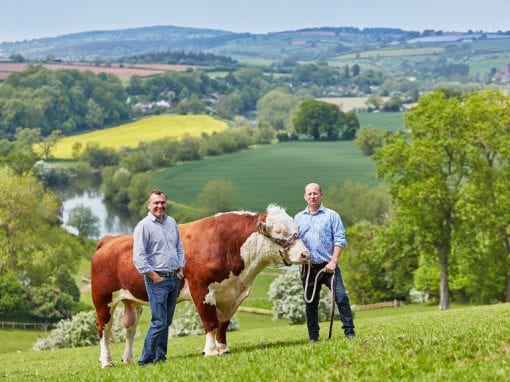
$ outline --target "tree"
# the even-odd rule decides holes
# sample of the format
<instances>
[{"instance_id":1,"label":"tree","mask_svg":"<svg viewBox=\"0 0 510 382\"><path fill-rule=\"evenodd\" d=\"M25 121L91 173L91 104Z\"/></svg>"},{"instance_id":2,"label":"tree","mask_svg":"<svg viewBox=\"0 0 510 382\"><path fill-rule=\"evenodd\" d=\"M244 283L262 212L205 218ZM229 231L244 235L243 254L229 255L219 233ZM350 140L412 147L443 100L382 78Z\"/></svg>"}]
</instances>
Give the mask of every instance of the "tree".
<instances>
[{"instance_id":1,"label":"tree","mask_svg":"<svg viewBox=\"0 0 510 382\"><path fill-rule=\"evenodd\" d=\"M29 309L28 296L26 285L24 285L18 272L12 269L10 269L3 273L0 272L0 319L6 320L9 319L13 319L25 316L28 309Z\"/></svg>"},{"instance_id":2,"label":"tree","mask_svg":"<svg viewBox=\"0 0 510 382\"><path fill-rule=\"evenodd\" d=\"M345 122L345 118L343 113L336 105L316 100L308 100L301 103L293 121L297 133L310 135L315 140L319 140L322 136L329 140L336 140L340 135Z\"/></svg>"},{"instance_id":3,"label":"tree","mask_svg":"<svg viewBox=\"0 0 510 382\"><path fill-rule=\"evenodd\" d=\"M384 143L385 130L369 125L363 127L357 132L355 140L355 144L362 150L363 154L367 156L371 156L376 148L382 147Z\"/></svg>"},{"instance_id":4,"label":"tree","mask_svg":"<svg viewBox=\"0 0 510 382\"><path fill-rule=\"evenodd\" d=\"M197 95L193 94L188 98L182 99L179 103L176 108L176 112L183 115L190 114L197 114L204 113L205 109L205 104L201 101Z\"/></svg>"},{"instance_id":5,"label":"tree","mask_svg":"<svg viewBox=\"0 0 510 382\"><path fill-rule=\"evenodd\" d=\"M129 183L128 193L129 201L128 207L130 211L143 211L143 214L147 212L146 202L147 200L147 196L150 190L155 188L153 184L153 181L150 175L146 173L139 173L134 175L133 176Z\"/></svg>"},{"instance_id":6,"label":"tree","mask_svg":"<svg viewBox=\"0 0 510 382\"><path fill-rule=\"evenodd\" d=\"M4 161L17 175L22 175L27 174L31 172L36 162L36 158L35 154L31 151L23 150L17 150L15 149L8 154Z\"/></svg>"},{"instance_id":7,"label":"tree","mask_svg":"<svg viewBox=\"0 0 510 382\"><path fill-rule=\"evenodd\" d=\"M397 95L392 95L394 96L391 96L389 100L388 100L384 103L383 110L386 112L393 112L400 111L401 107L402 107L403 101L401 97Z\"/></svg>"},{"instance_id":8,"label":"tree","mask_svg":"<svg viewBox=\"0 0 510 382\"><path fill-rule=\"evenodd\" d=\"M257 102L257 119L259 127L269 127L275 130L283 130L292 131L292 116L295 112L300 101L300 98L284 92L276 90L264 94Z\"/></svg>"},{"instance_id":9,"label":"tree","mask_svg":"<svg viewBox=\"0 0 510 382\"><path fill-rule=\"evenodd\" d=\"M43 187L42 183L30 174L20 176L15 175L9 168L0 168L0 192L2 196L0 200L0 274L10 269L24 271L34 287L47 281L52 274L67 271L74 273L77 269L79 254L84 250L79 241L60 227L59 216L60 212L59 203L55 195ZM21 202L23 207L19 208Z\"/></svg>"},{"instance_id":10,"label":"tree","mask_svg":"<svg viewBox=\"0 0 510 382\"><path fill-rule=\"evenodd\" d=\"M132 174L127 169L114 167L106 167L102 169L101 174L102 182L101 189L106 199L110 200L115 204L120 207L126 208L129 202L128 190Z\"/></svg>"},{"instance_id":11,"label":"tree","mask_svg":"<svg viewBox=\"0 0 510 382\"><path fill-rule=\"evenodd\" d=\"M100 233L98 225L99 223L99 218L94 214L90 208L80 204L72 209L71 209L69 213L69 217L67 221L67 225L76 228L79 236L84 237L92 237L97 238Z\"/></svg>"},{"instance_id":12,"label":"tree","mask_svg":"<svg viewBox=\"0 0 510 382\"><path fill-rule=\"evenodd\" d=\"M212 180L206 183L198 197L198 204L205 209L212 213L221 212L226 212L234 209L238 196L238 192L236 187L231 181L224 179L219 179L217 180Z\"/></svg>"},{"instance_id":13,"label":"tree","mask_svg":"<svg viewBox=\"0 0 510 382\"><path fill-rule=\"evenodd\" d=\"M243 109L243 100L240 93L236 91L236 92L231 93L223 96L219 99L215 109L218 116L225 119L232 119L236 115L240 114Z\"/></svg>"},{"instance_id":14,"label":"tree","mask_svg":"<svg viewBox=\"0 0 510 382\"><path fill-rule=\"evenodd\" d=\"M366 104L369 111L375 110L379 110L383 104L383 102L382 97L376 95L372 95L366 100L365 104Z\"/></svg>"},{"instance_id":15,"label":"tree","mask_svg":"<svg viewBox=\"0 0 510 382\"><path fill-rule=\"evenodd\" d=\"M391 196L384 185L380 185L375 187L371 187L365 184L347 180L341 188L334 186L330 186L324 193L324 204L340 213L344 225L350 226L362 221L367 221L373 224L381 224L386 221L392 210L392 205Z\"/></svg>"},{"instance_id":16,"label":"tree","mask_svg":"<svg viewBox=\"0 0 510 382\"><path fill-rule=\"evenodd\" d=\"M466 123L471 125L469 141L470 147L468 159L472 170L461 196L462 217L466 222L461 231L462 237L458 246L464 248L470 260L464 264L470 269L473 266L480 271L473 280L474 285L487 285L491 290L485 291L485 301L501 300L500 296L510 303L510 198L508 190L510 189L510 114L510 98L495 90L489 90L484 92L474 93L467 96L463 104ZM487 255L485 259L477 259L469 245L462 245L470 243ZM482 260L485 266L480 267ZM491 273L486 272L490 269ZM491 277L487 278L488 273Z\"/></svg>"},{"instance_id":17,"label":"tree","mask_svg":"<svg viewBox=\"0 0 510 382\"><path fill-rule=\"evenodd\" d=\"M342 131L341 136L341 140L353 140L355 137L360 127L360 124L356 112L352 111L344 112L344 118L345 126Z\"/></svg>"},{"instance_id":18,"label":"tree","mask_svg":"<svg viewBox=\"0 0 510 382\"><path fill-rule=\"evenodd\" d=\"M92 129L102 126L105 120L105 112L103 108L93 99L89 99L87 103L87 107L88 111L85 118L87 125Z\"/></svg>"},{"instance_id":19,"label":"tree","mask_svg":"<svg viewBox=\"0 0 510 382\"><path fill-rule=\"evenodd\" d=\"M119 161L119 157L113 148L101 148L99 142L88 142L81 156L81 160L82 160L88 163L94 168L100 168L105 166L116 165Z\"/></svg>"},{"instance_id":20,"label":"tree","mask_svg":"<svg viewBox=\"0 0 510 382\"><path fill-rule=\"evenodd\" d=\"M449 258L452 248L452 234L458 225L458 216L455 212L455 207L461 195L462 185L466 180L467 157L468 149L466 145L469 126L458 122L463 120L460 98L448 98L441 92L435 92L421 98L418 105L406 115L405 125L412 130L409 138L402 133L387 138L387 145L377 151L373 156L376 162L378 177L389 182L394 200L399 206L398 213L403 215L417 227L416 239L422 248L434 248L440 271L440 309L448 309L450 301L449 278Z\"/></svg>"},{"instance_id":21,"label":"tree","mask_svg":"<svg viewBox=\"0 0 510 382\"><path fill-rule=\"evenodd\" d=\"M43 156L46 161L50 158L50 154L53 147L55 146L62 135L62 133L60 130L56 129L51 132L50 135L45 138L40 142L38 146L42 150Z\"/></svg>"},{"instance_id":22,"label":"tree","mask_svg":"<svg viewBox=\"0 0 510 382\"><path fill-rule=\"evenodd\" d=\"M415 246L413 226L392 218L388 218L384 223L375 225L366 221L361 221L352 226L347 228L347 235L349 242L345 253L340 260L340 265L345 272L344 280L349 287L349 293L357 303L363 304L396 299L405 300L414 285L414 273L418 265L418 259L419 255Z\"/></svg>"}]
</instances>

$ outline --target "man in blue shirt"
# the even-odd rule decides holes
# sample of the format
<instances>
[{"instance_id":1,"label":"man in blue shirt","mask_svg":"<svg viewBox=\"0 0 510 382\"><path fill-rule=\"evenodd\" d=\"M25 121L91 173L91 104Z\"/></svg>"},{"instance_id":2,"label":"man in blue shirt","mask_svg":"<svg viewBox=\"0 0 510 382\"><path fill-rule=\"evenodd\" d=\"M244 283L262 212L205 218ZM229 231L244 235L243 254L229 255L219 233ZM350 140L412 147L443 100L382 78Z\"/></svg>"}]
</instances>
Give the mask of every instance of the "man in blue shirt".
<instances>
[{"instance_id":1,"label":"man in blue shirt","mask_svg":"<svg viewBox=\"0 0 510 382\"><path fill-rule=\"evenodd\" d=\"M338 307L345 337L351 338L355 336L353 317L348 296L344 286L340 270L337 264L341 253L347 243L345 237L345 230L338 213L322 205L322 192L319 184L311 183L305 186L304 196L307 206L305 210L296 214L295 219L301 239L310 252L310 267L304 272L303 287L307 295L305 296L307 325L310 342L316 342L319 338L318 310L322 283L331 289L331 281L333 274L336 280L335 295L335 301ZM321 271L317 283L317 288L312 298L316 276Z\"/></svg>"},{"instance_id":2,"label":"man in blue shirt","mask_svg":"<svg viewBox=\"0 0 510 382\"><path fill-rule=\"evenodd\" d=\"M154 190L149 193L148 206L149 214L136 225L133 235L133 262L138 271L143 274L149 300L152 318L144 343L142 354L139 360L141 366L166 360L168 337L168 329L172 321L179 289L180 281L183 277L184 259L184 253L176 221L171 217L165 214L166 206L166 196L162 190Z\"/></svg>"}]
</instances>

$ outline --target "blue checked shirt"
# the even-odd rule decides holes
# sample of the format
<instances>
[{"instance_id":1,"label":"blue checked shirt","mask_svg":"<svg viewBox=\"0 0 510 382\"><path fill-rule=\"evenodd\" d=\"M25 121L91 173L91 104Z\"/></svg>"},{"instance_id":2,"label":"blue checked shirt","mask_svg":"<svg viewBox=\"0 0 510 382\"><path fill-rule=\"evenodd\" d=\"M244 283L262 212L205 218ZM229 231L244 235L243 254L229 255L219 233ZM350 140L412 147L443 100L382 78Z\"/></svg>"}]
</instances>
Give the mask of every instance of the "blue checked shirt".
<instances>
[{"instance_id":1,"label":"blue checked shirt","mask_svg":"<svg viewBox=\"0 0 510 382\"><path fill-rule=\"evenodd\" d=\"M174 271L180 268L184 267L185 262L184 257L184 253L177 225L174 219L166 215L162 223L151 213L149 212L147 216L140 221L136 226L133 233L133 262L138 271L142 274L153 271L164 272Z\"/></svg>"},{"instance_id":2,"label":"blue checked shirt","mask_svg":"<svg viewBox=\"0 0 510 382\"><path fill-rule=\"evenodd\" d=\"M294 218L298 226L298 232L303 242L310 252L310 259L312 264L318 264L330 261L333 254L334 246L345 247L347 243L345 236L345 229L338 213L321 205L317 212L314 214L309 211L308 207L303 211L296 214Z\"/></svg>"}]
</instances>

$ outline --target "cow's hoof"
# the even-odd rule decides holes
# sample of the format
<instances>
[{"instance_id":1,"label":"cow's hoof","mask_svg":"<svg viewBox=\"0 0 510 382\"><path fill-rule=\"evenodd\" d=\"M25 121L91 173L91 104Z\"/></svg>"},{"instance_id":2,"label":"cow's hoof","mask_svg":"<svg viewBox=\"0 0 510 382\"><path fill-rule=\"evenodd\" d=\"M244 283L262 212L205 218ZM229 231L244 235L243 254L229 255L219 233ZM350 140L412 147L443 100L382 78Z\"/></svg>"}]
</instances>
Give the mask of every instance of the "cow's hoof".
<instances>
[{"instance_id":1,"label":"cow's hoof","mask_svg":"<svg viewBox=\"0 0 510 382\"><path fill-rule=\"evenodd\" d=\"M219 355L228 354L230 354L230 350L228 346L226 345L221 344L217 346L218 352Z\"/></svg>"},{"instance_id":2,"label":"cow's hoof","mask_svg":"<svg viewBox=\"0 0 510 382\"><path fill-rule=\"evenodd\" d=\"M215 349L205 350L201 353L205 356L216 356L221 355L216 347Z\"/></svg>"},{"instance_id":3,"label":"cow's hoof","mask_svg":"<svg viewBox=\"0 0 510 382\"><path fill-rule=\"evenodd\" d=\"M102 368L113 368L114 366L114 364L111 360L110 362L102 363Z\"/></svg>"}]
</instances>

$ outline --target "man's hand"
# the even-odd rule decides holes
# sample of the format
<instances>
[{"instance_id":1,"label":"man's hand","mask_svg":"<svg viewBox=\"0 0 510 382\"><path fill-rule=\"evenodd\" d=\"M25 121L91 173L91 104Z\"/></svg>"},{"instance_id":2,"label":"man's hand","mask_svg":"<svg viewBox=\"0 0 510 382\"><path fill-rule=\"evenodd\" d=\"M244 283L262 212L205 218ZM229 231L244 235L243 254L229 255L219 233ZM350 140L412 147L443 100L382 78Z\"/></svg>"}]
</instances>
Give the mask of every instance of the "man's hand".
<instances>
[{"instance_id":1,"label":"man's hand","mask_svg":"<svg viewBox=\"0 0 510 382\"><path fill-rule=\"evenodd\" d=\"M153 271L148 273L147 274L151 280L155 283L158 283L162 281L163 279L157 272Z\"/></svg>"},{"instance_id":2,"label":"man's hand","mask_svg":"<svg viewBox=\"0 0 510 382\"><path fill-rule=\"evenodd\" d=\"M337 264L336 261L332 260L329 262L328 262L324 268L324 272L329 273L334 273L335 269Z\"/></svg>"},{"instance_id":3,"label":"man's hand","mask_svg":"<svg viewBox=\"0 0 510 382\"><path fill-rule=\"evenodd\" d=\"M179 279L182 280L184 278L183 269L181 268L179 268L176 274Z\"/></svg>"}]
</instances>

